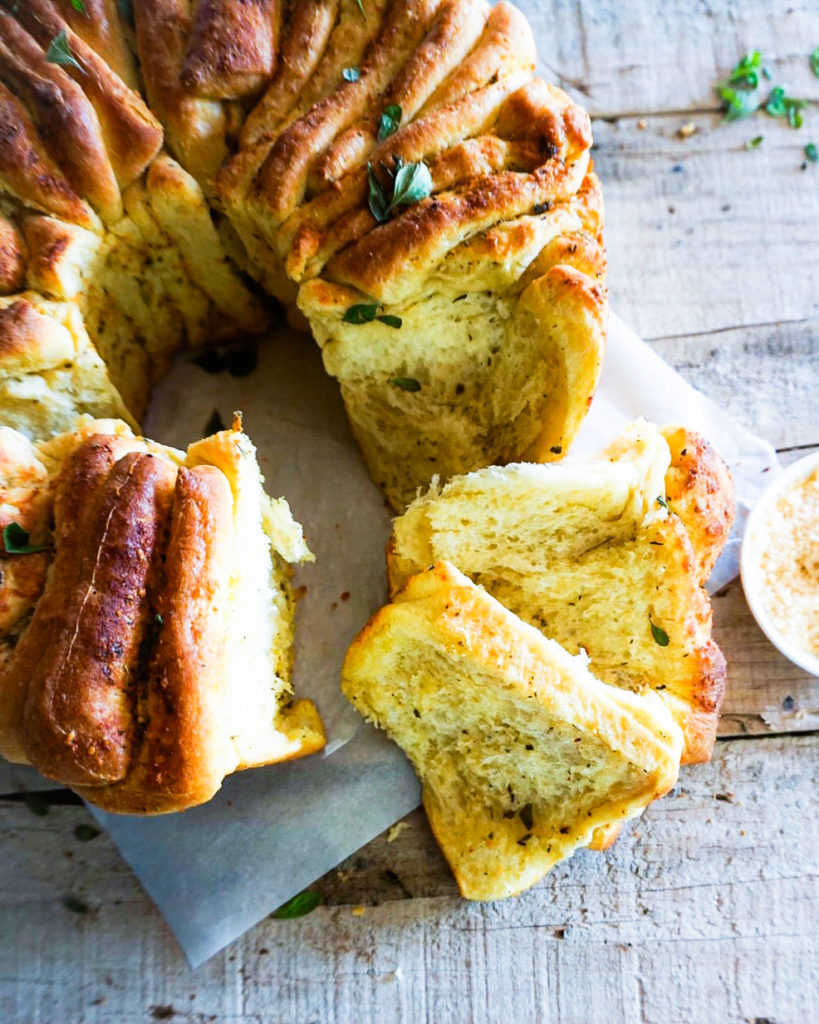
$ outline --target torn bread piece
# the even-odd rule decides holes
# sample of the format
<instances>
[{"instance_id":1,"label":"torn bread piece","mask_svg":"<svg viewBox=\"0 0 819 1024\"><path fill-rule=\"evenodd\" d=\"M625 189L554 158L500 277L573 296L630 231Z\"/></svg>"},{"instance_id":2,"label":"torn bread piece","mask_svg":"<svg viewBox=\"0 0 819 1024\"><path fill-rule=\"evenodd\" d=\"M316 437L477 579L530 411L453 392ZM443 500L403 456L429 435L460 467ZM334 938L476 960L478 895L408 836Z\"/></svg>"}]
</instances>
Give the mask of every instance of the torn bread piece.
<instances>
[{"instance_id":1,"label":"torn bread piece","mask_svg":"<svg viewBox=\"0 0 819 1024\"><path fill-rule=\"evenodd\" d=\"M363 716L385 730L410 758L422 782L424 804L433 830L466 898L487 900L512 896L534 885L555 864L589 842L594 831L616 825L640 813L649 802L667 792L676 782L683 737L667 708L655 694L637 695L594 679L582 657L572 655L517 617L446 561L411 578L391 603L375 614L350 647L342 671L342 690Z\"/></svg>"},{"instance_id":2,"label":"torn bread piece","mask_svg":"<svg viewBox=\"0 0 819 1024\"><path fill-rule=\"evenodd\" d=\"M724 688L725 661L711 637L711 605L701 584L730 530L735 499L727 468L707 442L690 432L669 433L676 441L674 463L661 430L642 420L631 425L599 456L560 463L491 467L433 487L395 521L388 549L388 572L393 593L413 574L437 560L446 558L515 613L572 652L587 651L592 673L606 682L638 691L655 689L669 705L685 736L684 763L708 760L712 750ZM680 459L696 458L699 452L699 469L690 465L681 481Z\"/></svg>"},{"instance_id":3,"label":"torn bread piece","mask_svg":"<svg viewBox=\"0 0 819 1024\"><path fill-rule=\"evenodd\" d=\"M0 437L0 496L18 532L7 533L3 567L26 563L27 572L4 574L0 594L2 660L0 664L0 754L10 760L31 763L47 776L72 787L87 800L114 812L148 814L180 810L209 800L232 771L304 756L324 746L322 722L312 702L291 697L293 612L289 562L313 559L284 499L278 499L272 516L253 446L239 425L190 445L187 454L134 436L124 422L87 420L79 431L36 444L6 427ZM21 577L33 584L21 591Z\"/></svg>"}]
</instances>

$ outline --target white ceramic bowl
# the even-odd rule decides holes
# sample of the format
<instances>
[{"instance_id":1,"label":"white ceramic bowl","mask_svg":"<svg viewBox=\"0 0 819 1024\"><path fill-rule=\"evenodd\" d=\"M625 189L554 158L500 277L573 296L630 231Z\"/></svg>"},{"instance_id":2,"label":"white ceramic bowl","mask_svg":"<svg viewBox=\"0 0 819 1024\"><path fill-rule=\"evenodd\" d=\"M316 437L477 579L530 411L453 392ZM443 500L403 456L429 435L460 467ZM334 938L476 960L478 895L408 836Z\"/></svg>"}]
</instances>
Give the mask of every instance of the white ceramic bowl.
<instances>
[{"instance_id":1,"label":"white ceramic bowl","mask_svg":"<svg viewBox=\"0 0 819 1024\"><path fill-rule=\"evenodd\" d=\"M747 602L757 622L770 641L792 662L809 673L819 677L819 657L795 645L783 635L763 605L762 596L764 585L761 568L761 556L765 540L764 533L765 520L781 495L793 484L811 474L819 465L819 451L794 462L770 483L748 517L742 544L740 565L742 582Z\"/></svg>"}]
</instances>

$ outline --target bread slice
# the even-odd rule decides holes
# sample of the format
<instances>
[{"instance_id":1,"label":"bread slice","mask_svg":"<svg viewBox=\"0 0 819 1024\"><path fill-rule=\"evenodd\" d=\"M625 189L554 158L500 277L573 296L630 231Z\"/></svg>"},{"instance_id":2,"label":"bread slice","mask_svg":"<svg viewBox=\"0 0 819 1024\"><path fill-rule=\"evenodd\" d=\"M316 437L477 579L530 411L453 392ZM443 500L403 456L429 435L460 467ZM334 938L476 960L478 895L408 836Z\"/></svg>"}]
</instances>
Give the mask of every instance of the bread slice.
<instances>
[{"instance_id":1,"label":"bread slice","mask_svg":"<svg viewBox=\"0 0 819 1024\"><path fill-rule=\"evenodd\" d=\"M394 594L411 575L440 558L449 560L507 607L573 653L588 652L592 673L606 682L638 691L654 688L669 705L685 736L684 762L702 761L710 758L724 689L725 661L711 637L711 607L701 583L702 560L694 552L686 525L667 505L665 480L671 470L669 447L658 428L643 421L631 425L598 457L545 465L525 464L489 468L455 479L415 500L404 515L396 519L387 552L390 587ZM723 539L733 514L733 492L724 465L718 478L726 482L711 494L711 504L697 511L696 501L679 486L676 492L696 538L717 536L708 526L715 520ZM691 449L703 452L703 470L715 466L718 455L691 436Z\"/></svg>"},{"instance_id":2,"label":"bread slice","mask_svg":"<svg viewBox=\"0 0 819 1024\"><path fill-rule=\"evenodd\" d=\"M134 436L123 422L84 420L77 431L35 444L8 427L0 431L0 482L4 527L16 522L40 551L4 553L0 602L0 754L10 760L29 763L108 811L145 814L181 810L212 798L227 773L309 754L325 745L322 723L312 702L292 698L293 602L289 584L289 563L313 559L283 498L274 503L265 495L254 448L239 426L193 443L186 454Z\"/></svg>"},{"instance_id":3,"label":"bread slice","mask_svg":"<svg viewBox=\"0 0 819 1024\"><path fill-rule=\"evenodd\" d=\"M594 679L583 657L573 656L514 615L444 560L410 579L391 604L377 612L349 648L342 671L342 690L355 707L399 743L414 765L423 785L423 802L435 834L466 898L488 900L515 895L535 884L555 864L589 842L593 831L629 819L675 784L683 739L669 712L655 694L636 695Z\"/></svg>"}]
</instances>

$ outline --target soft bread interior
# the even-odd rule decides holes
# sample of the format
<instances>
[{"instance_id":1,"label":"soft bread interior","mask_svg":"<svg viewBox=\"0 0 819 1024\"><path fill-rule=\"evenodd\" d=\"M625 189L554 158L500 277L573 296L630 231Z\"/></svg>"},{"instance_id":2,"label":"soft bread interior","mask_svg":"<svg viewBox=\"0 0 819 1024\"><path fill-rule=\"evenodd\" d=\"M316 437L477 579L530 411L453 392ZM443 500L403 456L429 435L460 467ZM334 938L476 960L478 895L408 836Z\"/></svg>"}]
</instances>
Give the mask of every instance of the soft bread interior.
<instances>
[{"instance_id":1,"label":"soft bread interior","mask_svg":"<svg viewBox=\"0 0 819 1024\"><path fill-rule=\"evenodd\" d=\"M404 509L419 487L437 473L443 480L481 466L505 462L531 449L552 458L551 449L568 450L597 387L605 340L605 308L599 295L592 294L593 278L567 267L553 268L517 294L516 279L538 250L532 245L500 262L481 264L479 253L464 254L441 266L420 295L390 306L389 313L401 320L400 330L381 323L345 324L344 312L355 303L370 301L348 288L317 281L302 285L298 301L320 346L327 371L339 379L348 415L373 477L397 509ZM537 245L546 243L549 232L533 232Z\"/></svg>"},{"instance_id":2,"label":"soft bread interior","mask_svg":"<svg viewBox=\"0 0 819 1024\"><path fill-rule=\"evenodd\" d=\"M397 589L410 574L445 557L518 615L573 653L588 651L593 673L607 682L638 690L653 688L677 698L673 704L689 734L686 758L698 759L713 742L714 702L721 687L719 657L710 641L710 606L699 584L695 558L683 523L666 509L664 479L671 460L667 444L657 428L643 421L632 425L599 457L574 463L493 467L454 480L416 500L395 523L388 558L392 589Z\"/></svg>"},{"instance_id":3,"label":"soft bread interior","mask_svg":"<svg viewBox=\"0 0 819 1024\"><path fill-rule=\"evenodd\" d=\"M72 429L82 415L92 414L99 417L118 417L133 422L101 359L91 342L78 309L73 304L47 300L32 292L8 298L0 298L0 405L4 426L16 429L33 438L44 438Z\"/></svg>"},{"instance_id":4,"label":"soft bread interior","mask_svg":"<svg viewBox=\"0 0 819 1024\"><path fill-rule=\"evenodd\" d=\"M583 658L574 657L503 608L446 562L412 578L393 604L378 612L352 646L343 669L343 691L363 714L384 729L407 752L424 784L424 802L432 827L454 871L464 896L488 900L515 894L532 885L558 861L589 841L595 829L609 827L639 813L646 804L674 784L682 739L669 713L654 694L641 697L601 683L590 674Z\"/></svg>"},{"instance_id":5,"label":"soft bread interior","mask_svg":"<svg viewBox=\"0 0 819 1024\"><path fill-rule=\"evenodd\" d=\"M325 742L319 715L311 701L293 701L290 680L293 637L293 604L286 562L314 559L303 539L301 528L293 519L283 498L272 507L265 493L253 443L239 430L224 431L190 445L185 464L192 466L203 464L216 466L226 476L233 495L233 539L228 602L228 655L227 716L229 737L236 750L239 769L294 758L321 748Z\"/></svg>"}]
</instances>

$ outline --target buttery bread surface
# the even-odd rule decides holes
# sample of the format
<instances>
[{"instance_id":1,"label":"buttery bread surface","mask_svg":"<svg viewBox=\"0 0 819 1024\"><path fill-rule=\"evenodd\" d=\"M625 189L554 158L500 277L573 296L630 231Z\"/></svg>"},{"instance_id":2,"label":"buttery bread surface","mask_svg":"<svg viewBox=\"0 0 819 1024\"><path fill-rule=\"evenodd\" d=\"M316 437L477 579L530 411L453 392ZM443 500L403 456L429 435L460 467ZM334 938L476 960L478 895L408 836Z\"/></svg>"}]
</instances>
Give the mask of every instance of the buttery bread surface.
<instances>
[{"instance_id":1,"label":"buttery bread surface","mask_svg":"<svg viewBox=\"0 0 819 1024\"><path fill-rule=\"evenodd\" d=\"M375 614L350 647L342 671L342 689L357 709L392 737L412 760L423 786L423 800L432 828L466 898L495 899L517 894L537 882L557 862L591 841L595 830L617 827L675 784L683 735L656 694L637 695L595 680L581 657L574 657L506 609L447 562L442 562L411 578L390 604Z\"/></svg>"},{"instance_id":2,"label":"buttery bread surface","mask_svg":"<svg viewBox=\"0 0 819 1024\"><path fill-rule=\"evenodd\" d=\"M655 689L669 705L685 736L684 762L701 761L710 758L724 691L725 661L711 637L711 606L702 584L728 535L734 512L733 486L723 461L701 436L679 428L660 429L644 421L632 424L597 457L547 465L523 464L489 468L454 480L414 500L405 514L395 520L388 550L388 573L393 593L414 573L442 558L451 562L510 609L573 653L588 652L592 673L607 682L640 691ZM664 434L674 441L674 461Z\"/></svg>"},{"instance_id":3,"label":"buttery bread surface","mask_svg":"<svg viewBox=\"0 0 819 1024\"><path fill-rule=\"evenodd\" d=\"M287 306L292 320L309 324L342 396L372 476L399 510L436 474L445 477L496 462L559 457L571 444L597 387L605 342L607 315L601 189L592 168L590 118L564 92L534 77L536 50L527 20L512 4L476 0L263 0L141 0L130 7L103 0L76 6L67 0L0 3L0 121L11 143L0 161L0 293L64 322L75 310L73 376L37 359L41 330L18 316L7 321L17 350L31 349L24 378L0 365L19 408L14 424L38 437L71 427L71 415L142 415L152 386L180 348L264 329L266 311L242 278L247 273ZM45 311L31 295L58 305Z\"/></svg>"},{"instance_id":4,"label":"buttery bread surface","mask_svg":"<svg viewBox=\"0 0 819 1024\"><path fill-rule=\"evenodd\" d=\"M184 454L134 436L124 422L87 420L79 431L36 444L7 427L0 438L0 490L6 523L24 529L39 552L4 552L0 608L0 753L9 760L27 762L105 809L127 813L162 813L208 801L232 771L302 756L324 746L323 726L312 702L291 698L292 608L287 562L312 558L282 498L277 502L275 535L271 530L271 502L264 493L252 443L238 428L197 441Z\"/></svg>"}]
</instances>

